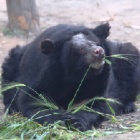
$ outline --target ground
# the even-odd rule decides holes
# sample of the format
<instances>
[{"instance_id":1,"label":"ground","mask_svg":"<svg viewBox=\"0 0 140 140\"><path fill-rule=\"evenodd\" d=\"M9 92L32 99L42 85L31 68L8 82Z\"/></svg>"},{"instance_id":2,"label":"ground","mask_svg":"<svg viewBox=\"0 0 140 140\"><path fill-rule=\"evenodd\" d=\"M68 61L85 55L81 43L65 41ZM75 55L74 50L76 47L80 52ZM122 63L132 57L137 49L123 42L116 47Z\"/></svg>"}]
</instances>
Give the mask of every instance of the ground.
<instances>
[{"instance_id":1,"label":"ground","mask_svg":"<svg viewBox=\"0 0 140 140\"><path fill-rule=\"evenodd\" d=\"M140 4L139 6L140 0L106 0L83 0L85 1L77 0L58 0L60 1L54 0L36 0L40 16L40 31L48 27L61 23L83 24L92 27L94 27L102 22L109 22L111 26L111 34L109 39L132 42L139 50L140 48ZM19 37L15 36L8 36L4 34L7 30L7 26L8 20L6 11L6 7L5 0L0 0L0 56L0 65L7 54L9 49L13 47L17 44L23 45L27 43L31 39L27 37L28 35ZM109 136L101 139L106 140L106 139L113 140L139 140L140 136L140 132L128 132L130 133ZM122 122L129 125L132 123L137 123L140 119L140 111L139 107L136 113L121 116ZM102 127L111 127L114 129L120 129L118 125L105 122ZM0 117L3 113L3 106L0 99ZM139 102L138 105L139 106Z\"/></svg>"}]
</instances>

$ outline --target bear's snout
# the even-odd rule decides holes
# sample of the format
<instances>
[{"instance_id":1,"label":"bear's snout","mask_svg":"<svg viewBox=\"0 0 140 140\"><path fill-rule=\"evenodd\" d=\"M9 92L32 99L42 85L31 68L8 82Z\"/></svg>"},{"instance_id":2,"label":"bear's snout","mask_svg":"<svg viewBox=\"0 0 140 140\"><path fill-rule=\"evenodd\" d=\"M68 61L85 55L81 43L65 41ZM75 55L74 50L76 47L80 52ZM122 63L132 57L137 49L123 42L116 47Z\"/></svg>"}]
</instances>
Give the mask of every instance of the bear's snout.
<instances>
[{"instance_id":1,"label":"bear's snout","mask_svg":"<svg viewBox=\"0 0 140 140\"><path fill-rule=\"evenodd\" d=\"M98 58L99 56L99 60L100 59L104 58L105 52L104 54L104 49L101 47L99 47L94 50L92 52L93 55Z\"/></svg>"},{"instance_id":2,"label":"bear's snout","mask_svg":"<svg viewBox=\"0 0 140 140\"><path fill-rule=\"evenodd\" d=\"M91 64L92 67L96 69L97 69L101 68L104 64L104 60L105 52L103 48L99 46L92 46L86 55L85 54L85 59L87 64Z\"/></svg>"}]
</instances>

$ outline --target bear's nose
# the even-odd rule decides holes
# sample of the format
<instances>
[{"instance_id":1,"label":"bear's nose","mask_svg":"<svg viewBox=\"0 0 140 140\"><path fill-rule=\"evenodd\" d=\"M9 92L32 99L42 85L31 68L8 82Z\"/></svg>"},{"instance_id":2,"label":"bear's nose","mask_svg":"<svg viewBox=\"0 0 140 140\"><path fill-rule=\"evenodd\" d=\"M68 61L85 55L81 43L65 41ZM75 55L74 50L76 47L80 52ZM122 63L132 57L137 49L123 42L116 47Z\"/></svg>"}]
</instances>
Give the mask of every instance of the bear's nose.
<instances>
[{"instance_id":1,"label":"bear's nose","mask_svg":"<svg viewBox=\"0 0 140 140\"><path fill-rule=\"evenodd\" d=\"M103 58L105 54L104 49L101 47L96 48L93 52L93 55L97 57Z\"/></svg>"}]
</instances>

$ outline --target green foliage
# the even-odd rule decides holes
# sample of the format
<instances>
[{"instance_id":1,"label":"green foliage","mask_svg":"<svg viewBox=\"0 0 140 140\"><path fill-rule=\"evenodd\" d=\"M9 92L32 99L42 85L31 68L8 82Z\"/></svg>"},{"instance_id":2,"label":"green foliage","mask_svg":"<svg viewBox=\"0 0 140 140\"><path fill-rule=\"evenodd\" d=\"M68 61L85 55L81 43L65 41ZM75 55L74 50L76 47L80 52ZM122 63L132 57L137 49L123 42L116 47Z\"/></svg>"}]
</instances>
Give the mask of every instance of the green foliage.
<instances>
[{"instance_id":1,"label":"green foliage","mask_svg":"<svg viewBox=\"0 0 140 140\"><path fill-rule=\"evenodd\" d=\"M12 116L7 116L7 118L1 121L0 124L0 139L8 139L10 138L11 140L20 139L25 139L48 140L62 140L81 139L90 139L95 137L99 135L97 131L95 130L93 130L85 132L75 131L69 130L64 126L60 125L61 122L59 121L53 124L50 124L46 126L43 126L35 122L31 119L29 119L25 118L18 114L16 114Z\"/></svg>"},{"instance_id":2,"label":"green foliage","mask_svg":"<svg viewBox=\"0 0 140 140\"><path fill-rule=\"evenodd\" d=\"M26 86L24 84L16 83L11 83L9 84L5 84L3 88L0 89L0 92L3 92L17 87L21 87Z\"/></svg>"},{"instance_id":3,"label":"green foliage","mask_svg":"<svg viewBox=\"0 0 140 140\"><path fill-rule=\"evenodd\" d=\"M137 100L140 101L140 93L137 97Z\"/></svg>"},{"instance_id":4,"label":"green foliage","mask_svg":"<svg viewBox=\"0 0 140 140\"><path fill-rule=\"evenodd\" d=\"M130 56L133 57L131 56L136 57L138 56L131 54L113 54L115 55L106 56L105 55L104 60L107 64L111 65L112 64L110 60L107 58L115 58L125 60L132 64L133 66L135 63L131 57L130 59Z\"/></svg>"},{"instance_id":5,"label":"green foliage","mask_svg":"<svg viewBox=\"0 0 140 140\"><path fill-rule=\"evenodd\" d=\"M17 37L21 36L19 37L25 36L26 33L24 31L18 30L11 30L11 29L7 27L2 30L2 31L4 35L11 36L19 36Z\"/></svg>"},{"instance_id":6,"label":"green foliage","mask_svg":"<svg viewBox=\"0 0 140 140\"><path fill-rule=\"evenodd\" d=\"M19 114L15 114L11 116L8 116L0 121L0 139L3 140L9 139L12 140L55 140L70 140L74 139L79 140L84 140L88 139L89 140L96 139L103 136L108 136L108 135L124 133L132 131L140 131L140 122L136 124L133 124L130 126L129 127L121 126L121 129L117 129L108 128L103 130L99 129L97 130L93 128L94 129L85 132L81 132L77 130L73 131L72 130L68 130L67 127L63 126L61 121L55 122L57 123L46 125L48 126L43 126L37 123L32 119L28 119L24 117Z\"/></svg>"},{"instance_id":7,"label":"green foliage","mask_svg":"<svg viewBox=\"0 0 140 140\"><path fill-rule=\"evenodd\" d=\"M99 132L95 129L93 128L92 130L84 132L80 132L80 131L75 129L75 131L70 130L65 126L63 122L59 121L54 124L48 124L47 126L43 126L35 122L34 121L34 116L38 114L40 112L46 110L41 110L35 114L29 119L25 118L20 115L14 114L16 115L3 117L3 119L0 123L0 139L7 139L9 138L14 140L17 139L48 139L46 140L51 139L57 140L62 139L66 140L77 139L92 139L96 137L102 136L103 134ZM2 90L1 88L1 91L5 91L16 87L17 91L20 90L26 94L28 94L30 97L35 99L35 105L41 106L45 106L49 109L58 109L58 108L53 101L48 98L45 97L41 94L39 94L31 88L23 84L15 83L9 83L11 84L6 84ZM112 113L113 114L115 113L109 104L109 102L118 103L118 102L112 99L108 99L101 97L97 97L92 99L88 100L84 103L76 106L73 104L74 100L74 99L71 102L71 104L68 110L72 112L72 113L76 113L77 111L84 110L96 113L100 113L99 114L107 117L112 119L112 120L116 121L116 120L115 116L106 114L104 114L100 112L95 111L87 106L87 104L92 103L93 105L95 100L103 100L107 102ZM30 89L31 90L39 96L39 98L36 98L31 95L22 89L21 87L25 87ZM81 85L89 69L88 69L82 80L81 84L78 88L76 92L74 97L75 98ZM15 97L14 97L11 103L12 103ZM52 114L47 114L50 115ZM40 116L43 117L45 116Z\"/></svg>"}]
</instances>

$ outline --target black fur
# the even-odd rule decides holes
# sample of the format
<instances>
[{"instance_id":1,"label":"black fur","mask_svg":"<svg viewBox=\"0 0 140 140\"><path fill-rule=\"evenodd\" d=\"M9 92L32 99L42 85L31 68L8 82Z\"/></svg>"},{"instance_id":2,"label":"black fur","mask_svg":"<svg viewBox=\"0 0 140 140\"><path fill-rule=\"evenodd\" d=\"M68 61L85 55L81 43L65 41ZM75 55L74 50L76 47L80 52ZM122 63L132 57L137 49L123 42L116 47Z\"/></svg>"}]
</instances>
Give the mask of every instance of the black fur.
<instances>
[{"instance_id":1,"label":"black fur","mask_svg":"<svg viewBox=\"0 0 140 140\"><path fill-rule=\"evenodd\" d=\"M123 105L112 104L116 114L131 112L135 110L134 102L139 91L139 73L140 69L139 65L140 61L140 55L138 50L130 43L119 43L110 41L106 39L108 37L110 28L109 24L103 24L93 29L91 29L84 26L60 25L55 26L46 30L31 43L22 47L17 47L11 50L8 57L3 64L2 69L3 70L2 77L2 86L4 86L6 82L19 82L28 86L21 89L10 107L9 113L17 111L21 112L25 116L29 118L35 114L36 121L42 124L46 122L53 123L58 120L63 120L66 124L69 123L73 126L83 131L90 129L94 126L98 126L104 119L104 117L96 113L85 111L80 111L74 114L66 111L71 100L72 100L81 81L90 64L91 66L80 88L74 101L74 104L82 103L83 101L91 99L95 97L105 97L114 98L120 101ZM49 110L43 105L41 106L34 103L38 102L23 91L25 91L38 99L38 95L32 90L27 87L30 87L47 98L53 100L59 108L55 110ZM89 103L88 106L99 112L112 114L110 110L104 101L97 100L93 103ZM114 54L129 54L128 56L131 62L121 59L109 58L112 64L102 63L104 55L108 56ZM5 109L7 109L11 102L17 90L14 89L3 92L4 98Z\"/></svg>"}]
</instances>

